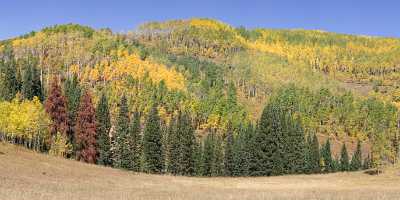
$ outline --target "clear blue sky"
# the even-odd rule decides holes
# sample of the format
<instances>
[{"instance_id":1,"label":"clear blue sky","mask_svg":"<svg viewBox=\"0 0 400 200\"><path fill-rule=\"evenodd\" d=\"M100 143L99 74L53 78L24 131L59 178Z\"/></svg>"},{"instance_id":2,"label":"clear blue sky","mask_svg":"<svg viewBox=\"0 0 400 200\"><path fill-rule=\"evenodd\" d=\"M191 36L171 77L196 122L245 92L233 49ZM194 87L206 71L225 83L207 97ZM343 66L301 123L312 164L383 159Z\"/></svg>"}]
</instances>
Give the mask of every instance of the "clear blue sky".
<instances>
[{"instance_id":1,"label":"clear blue sky","mask_svg":"<svg viewBox=\"0 0 400 200\"><path fill-rule=\"evenodd\" d=\"M250 28L258 27L271 28L292 28L315 29L344 33L380 36L389 36L400 37L400 1L392 0L290 0L199 0L130 0L96 0L5 0L0 2L1 7L0 16L0 39L6 39L48 26L56 24L71 23L77 23L86 25L96 28L108 27L117 32L123 32L131 30L143 22L196 17L206 17L220 20L235 26L243 25Z\"/></svg>"}]
</instances>

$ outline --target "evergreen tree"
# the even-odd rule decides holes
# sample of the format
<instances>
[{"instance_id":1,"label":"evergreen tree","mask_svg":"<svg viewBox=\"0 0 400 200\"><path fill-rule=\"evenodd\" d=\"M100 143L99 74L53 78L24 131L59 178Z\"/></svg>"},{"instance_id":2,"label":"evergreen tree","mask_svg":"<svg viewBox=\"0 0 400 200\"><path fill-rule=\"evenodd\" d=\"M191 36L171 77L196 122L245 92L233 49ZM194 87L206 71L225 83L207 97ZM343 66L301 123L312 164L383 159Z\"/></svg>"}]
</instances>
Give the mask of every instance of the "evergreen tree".
<instances>
[{"instance_id":1,"label":"evergreen tree","mask_svg":"<svg viewBox=\"0 0 400 200\"><path fill-rule=\"evenodd\" d=\"M120 100L119 109L119 113L117 118L115 138L115 151L114 166L118 168L125 168L125 169L129 168L130 164L130 158L131 154L128 141L127 138L128 138L129 124L128 108L127 101L127 100L124 94Z\"/></svg>"},{"instance_id":2,"label":"evergreen tree","mask_svg":"<svg viewBox=\"0 0 400 200\"><path fill-rule=\"evenodd\" d=\"M6 45L5 52L5 60L2 61L3 65L4 71L3 69L4 76L2 80L1 89L2 93L2 99L9 101L13 99L19 90L19 83L17 79L17 69L12 48L8 45Z\"/></svg>"},{"instance_id":3,"label":"evergreen tree","mask_svg":"<svg viewBox=\"0 0 400 200\"><path fill-rule=\"evenodd\" d=\"M231 123L229 123L227 131L226 139L225 144L224 163L224 171L226 176L232 176L233 174L235 165L234 164L234 139L232 127Z\"/></svg>"},{"instance_id":4,"label":"evergreen tree","mask_svg":"<svg viewBox=\"0 0 400 200\"><path fill-rule=\"evenodd\" d=\"M158 105L154 104L150 112L146 122L143 139L143 158L144 164L143 169L144 167L145 172L152 173L161 173L163 169L163 161L164 161L162 149L162 136L160 126L160 119L159 119L157 106Z\"/></svg>"},{"instance_id":5,"label":"evergreen tree","mask_svg":"<svg viewBox=\"0 0 400 200\"><path fill-rule=\"evenodd\" d=\"M330 140L328 139L325 144L322 151L322 155L324 163L324 171L327 172L332 172L334 169L332 155L330 145Z\"/></svg>"},{"instance_id":6,"label":"evergreen tree","mask_svg":"<svg viewBox=\"0 0 400 200\"><path fill-rule=\"evenodd\" d=\"M96 116L97 124L96 126L98 150L98 156L97 163L102 165L111 166L112 164L111 144L111 140L109 134L111 126L110 117L110 113L109 109L108 102L106 95L103 93L98 103L96 111Z\"/></svg>"},{"instance_id":7,"label":"evergreen tree","mask_svg":"<svg viewBox=\"0 0 400 200\"><path fill-rule=\"evenodd\" d=\"M362 168L362 157L361 146L361 142L359 141L357 142L357 146L356 150L353 155L351 160L350 169L354 171L359 170Z\"/></svg>"},{"instance_id":8,"label":"evergreen tree","mask_svg":"<svg viewBox=\"0 0 400 200\"><path fill-rule=\"evenodd\" d=\"M305 173L309 174L312 173L312 164L313 166L312 157L312 138L311 134L308 134L306 141L306 145L305 160L305 165L304 167Z\"/></svg>"},{"instance_id":9,"label":"evergreen tree","mask_svg":"<svg viewBox=\"0 0 400 200\"><path fill-rule=\"evenodd\" d=\"M215 135L214 139L214 154L212 162L211 173L212 176L221 176L224 174L223 159L223 144L221 137L217 135Z\"/></svg>"},{"instance_id":10,"label":"evergreen tree","mask_svg":"<svg viewBox=\"0 0 400 200\"><path fill-rule=\"evenodd\" d=\"M303 173L305 170L304 165L305 167L305 156L307 149L306 150L304 131L300 122L299 118L295 119L293 119L291 115L287 115L286 122L289 131L287 141L289 142L282 148L284 148L289 151L285 154L286 160L284 160L286 168L285 171L289 173Z\"/></svg>"},{"instance_id":11,"label":"evergreen tree","mask_svg":"<svg viewBox=\"0 0 400 200\"><path fill-rule=\"evenodd\" d=\"M177 117L172 119L168 130L168 162L167 166L168 172L169 172L174 175L178 175L180 172L181 150L182 152L181 145L181 139L182 141L179 125L181 118L181 113L179 112Z\"/></svg>"},{"instance_id":12,"label":"evergreen tree","mask_svg":"<svg viewBox=\"0 0 400 200\"><path fill-rule=\"evenodd\" d=\"M181 151L182 157L181 155L180 170L182 174L183 175L193 175L195 171L195 162L194 158L195 152L195 147L196 143L195 139L194 128L191 123L191 120L188 114L184 113L182 117L182 120L180 120L180 128L179 128L182 135L181 146Z\"/></svg>"},{"instance_id":13,"label":"evergreen tree","mask_svg":"<svg viewBox=\"0 0 400 200\"><path fill-rule=\"evenodd\" d=\"M33 68L32 66L33 81L32 79L33 86L32 88L33 92L33 96L34 96L38 97L40 101L42 101L44 100L43 89L42 82L41 82L39 70L38 71L37 66L36 64Z\"/></svg>"},{"instance_id":14,"label":"evergreen tree","mask_svg":"<svg viewBox=\"0 0 400 200\"><path fill-rule=\"evenodd\" d=\"M131 118L131 123L129 129L128 143L130 148L131 156L130 161L130 165L129 169L136 171L140 171L141 148L140 119L140 115L138 111L134 111L133 116Z\"/></svg>"},{"instance_id":15,"label":"evergreen tree","mask_svg":"<svg viewBox=\"0 0 400 200\"><path fill-rule=\"evenodd\" d=\"M320 151L318 138L315 133L312 138L311 147L311 160L312 164L311 165L312 173L320 173L321 169L320 162L321 158L320 157Z\"/></svg>"},{"instance_id":16,"label":"evergreen tree","mask_svg":"<svg viewBox=\"0 0 400 200\"><path fill-rule=\"evenodd\" d=\"M33 68L31 64L29 63L27 63L25 72L24 72L23 76L22 87L22 91L21 91L24 98L27 99L32 100L34 96L33 85Z\"/></svg>"},{"instance_id":17,"label":"evergreen tree","mask_svg":"<svg viewBox=\"0 0 400 200\"><path fill-rule=\"evenodd\" d=\"M343 171L348 171L349 169L349 159L347 149L345 144L344 143L341 150L340 165L340 170Z\"/></svg>"},{"instance_id":18,"label":"evergreen tree","mask_svg":"<svg viewBox=\"0 0 400 200\"><path fill-rule=\"evenodd\" d=\"M50 129L51 136L55 136L58 132L66 136L67 132L68 124L68 119L66 105L66 100L64 96L62 94L61 89L58 83L57 77L54 77L53 81L52 81L48 98L46 99L45 106L46 111L49 115L52 122Z\"/></svg>"},{"instance_id":19,"label":"evergreen tree","mask_svg":"<svg viewBox=\"0 0 400 200\"><path fill-rule=\"evenodd\" d=\"M69 126L68 131L69 139L70 143L74 144L74 129L77 116L76 115L80 100L81 96L81 88L80 88L78 79L76 75L75 75L71 78L67 79L64 83L64 93L66 97L68 109L68 122L69 122L68 126Z\"/></svg>"},{"instance_id":20,"label":"evergreen tree","mask_svg":"<svg viewBox=\"0 0 400 200\"><path fill-rule=\"evenodd\" d=\"M96 157L97 153L96 146L97 148L96 137L96 122L95 111L90 93L87 90L82 97L80 102L79 109L77 115L77 119L76 123L75 132L76 146L75 144L76 152L76 156L77 160L86 162L91 163L96 163Z\"/></svg>"},{"instance_id":21,"label":"evergreen tree","mask_svg":"<svg viewBox=\"0 0 400 200\"><path fill-rule=\"evenodd\" d=\"M203 151L202 144L200 142L196 142L195 145L194 162L194 175L197 176L203 176Z\"/></svg>"},{"instance_id":22,"label":"evergreen tree","mask_svg":"<svg viewBox=\"0 0 400 200\"><path fill-rule=\"evenodd\" d=\"M279 145L278 136L274 137L273 128L278 128L278 124L275 124L279 116L276 114L274 108L273 110L269 104L264 109L258 124L257 125L257 132L255 136L252 141L253 151L252 150L251 168L250 172L252 176L269 176L273 174L274 162L280 162L280 158L275 154L281 155L278 149Z\"/></svg>"},{"instance_id":23,"label":"evergreen tree","mask_svg":"<svg viewBox=\"0 0 400 200\"><path fill-rule=\"evenodd\" d=\"M202 157L203 165L202 163L203 169L203 175L206 176L212 176L212 172L214 157L214 150L215 146L214 141L215 140L214 137L215 137L213 132L207 135L204 141L203 150L203 159Z\"/></svg>"},{"instance_id":24,"label":"evergreen tree","mask_svg":"<svg viewBox=\"0 0 400 200\"><path fill-rule=\"evenodd\" d=\"M234 140L233 155L233 159L234 165L232 175L235 176L248 176L249 174L250 162L250 151L252 147L250 142L252 138L251 137L253 133L253 128L250 124L247 128L241 128L238 135L236 140Z\"/></svg>"}]
</instances>

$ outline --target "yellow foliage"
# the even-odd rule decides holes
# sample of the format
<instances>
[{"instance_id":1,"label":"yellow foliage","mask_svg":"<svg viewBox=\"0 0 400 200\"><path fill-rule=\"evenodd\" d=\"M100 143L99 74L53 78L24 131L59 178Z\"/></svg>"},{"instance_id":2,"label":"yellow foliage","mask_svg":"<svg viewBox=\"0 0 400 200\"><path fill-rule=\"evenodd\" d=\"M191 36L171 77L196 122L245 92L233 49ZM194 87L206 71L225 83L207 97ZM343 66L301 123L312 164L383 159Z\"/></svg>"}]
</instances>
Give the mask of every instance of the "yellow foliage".
<instances>
[{"instance_id":1,"label":"yellow foliage","mask_svg":"<svg viewBox=\"0 0 400 200\"><path fill-rule=\"evenodd\" d=\"M153 82L157 83L164 80L166 85L169 89L185 90L185 80L183 75L172 68L170 69L164 65L149 61L150 60L141 60L139 55L135 54L131 54L123 57L119 60L113 63L112 62L110 66L106 66L104 70L105 77L107 77L106 81L107 80L118 80L123 77L131 75L133 77L138 79L142 78L147 74ZM124 52L120 54L125 54Z\"/></svg>"},{"instance_id":2,"label":"yellow foliage","mask_svg":"<svg viewBox=\"0 0 400 200\"><path fill-rule=\"evenodd\" d=\"M42 105L36 96L32 101L25 100L21 102L17 99L15 99L11 102L0 102L0 131L11 137L17 137L31 139L35 136L39 135L43 137L48 137L48 128L50 121Z\"/></svg>"}]
</instances>

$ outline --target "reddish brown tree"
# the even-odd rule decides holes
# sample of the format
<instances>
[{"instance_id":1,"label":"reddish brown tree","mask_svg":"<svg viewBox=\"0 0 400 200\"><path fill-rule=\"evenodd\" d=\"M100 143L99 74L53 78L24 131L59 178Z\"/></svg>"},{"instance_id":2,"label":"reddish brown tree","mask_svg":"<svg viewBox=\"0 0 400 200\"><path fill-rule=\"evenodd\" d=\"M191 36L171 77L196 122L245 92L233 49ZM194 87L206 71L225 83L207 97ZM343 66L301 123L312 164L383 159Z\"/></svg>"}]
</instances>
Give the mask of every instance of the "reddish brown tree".
<instances>
[{"instance_id":1,"label":"reddish brown tree","mask_svg":"<svg viewBox=\"0 0 400 200\"><path fill-rule=\"evenodd\" d=\"M55 76L52 82L48 97L46 100L45 105L46 112L48 113L52 121L52 123L50 127L50 132L52 136L56 135L57 133L58 132L65 135L67 131L68 125L68 120L66 104L66 99L62 94L61 88L58 82L57 76L56 78Z\"/></svg>"},{"instance_id":2,"label":"reddish brown tree","mask_svg":"<svg viewBox=\"0 0 400 200\"><path fill-rule=\"evenodd\" d=\"M97 152L96 147L96 122L95 111L90 93L86 90L80 101L75 128L75 138L76 156L77 160L86 162L91 163L96 163L96 156Z\"/></svg>"}]
</instances>

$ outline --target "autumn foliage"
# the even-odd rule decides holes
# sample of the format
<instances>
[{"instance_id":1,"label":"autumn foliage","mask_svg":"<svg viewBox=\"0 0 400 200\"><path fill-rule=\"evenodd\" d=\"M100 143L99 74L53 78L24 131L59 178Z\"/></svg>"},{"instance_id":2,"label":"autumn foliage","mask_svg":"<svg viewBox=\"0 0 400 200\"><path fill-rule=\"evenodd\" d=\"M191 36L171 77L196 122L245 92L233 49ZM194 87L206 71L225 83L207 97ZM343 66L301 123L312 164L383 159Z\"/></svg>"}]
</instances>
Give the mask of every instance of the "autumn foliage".
<instances>
[{"instance_id":1,"label":"autumn foliage","mask_svg":"<svg viewBox=\"0 0 400 200\"><path fill-rule=\"evenodd\" d=\"M96 123L95 110L92 102L92 98L89 92L87 90L82 97L80 103L77 115L77 119L75 129L76 151L76 156L77 160L84 161L90 163L96 163L96 156L97 152L96 148Z\"/></svg>"},{"instance_id":2,"label":"autumn foliage","mask_svg":"<svg viewBox=\"0 0 400 200\"><path fill-rule=\"evenodd\" d=\"M46 111L49 115L52 122L50 129L51 136L52 135L56 135L58 131L59 133L66 134L66 133L68 126L68 120L66 104L66 99L62 94L61 88L58 81L57 77L54 77L49 93L49 95L46 100L45 103L45 107Z\"/></svg>"}]
</instances>

